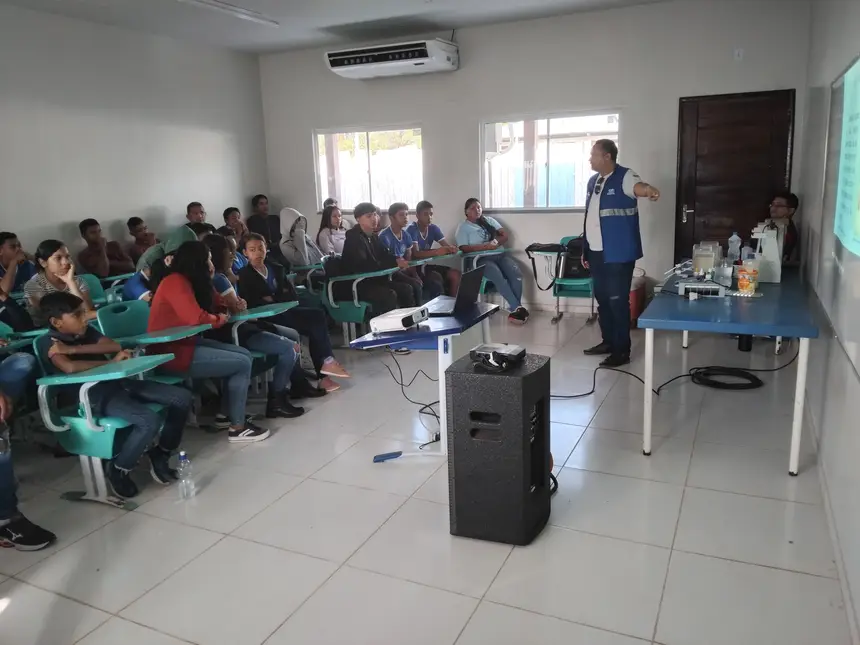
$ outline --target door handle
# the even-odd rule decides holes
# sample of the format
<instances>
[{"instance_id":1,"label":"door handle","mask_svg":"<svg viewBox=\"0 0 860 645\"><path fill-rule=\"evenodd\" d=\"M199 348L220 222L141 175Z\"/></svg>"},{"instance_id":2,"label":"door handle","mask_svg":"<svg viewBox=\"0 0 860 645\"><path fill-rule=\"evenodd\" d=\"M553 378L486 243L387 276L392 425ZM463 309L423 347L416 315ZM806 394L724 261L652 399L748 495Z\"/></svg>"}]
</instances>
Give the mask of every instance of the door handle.
<instances>
[{"instance_id":1,"label":"door handle","mask_svg":"<svg viewBox=\"0 0 860 645\"><path fill-rule=\"evenodd\" d=\"M687 204L683 204L681 214L681 223L687 223L688 219L688 214L694 213L694 209L688 209Z\"/></svg>"}]
</instances>

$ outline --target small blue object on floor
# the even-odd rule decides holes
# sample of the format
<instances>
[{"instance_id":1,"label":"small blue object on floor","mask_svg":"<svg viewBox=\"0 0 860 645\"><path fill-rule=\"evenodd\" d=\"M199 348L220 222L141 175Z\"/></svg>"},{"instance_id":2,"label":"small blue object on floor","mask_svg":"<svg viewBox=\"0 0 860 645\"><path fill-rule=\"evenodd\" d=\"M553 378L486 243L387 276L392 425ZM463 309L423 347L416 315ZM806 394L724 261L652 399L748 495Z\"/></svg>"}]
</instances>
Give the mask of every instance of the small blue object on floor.
<instances>
[{"instance_id":1,"label":"small blue object on floor","mask_svg":"<svg viewBox=\"0 0 860 645\"><path fill-rule=\"evenodd\" d=\"M398 458L403 455L402 451L394 451L396 452L383 453L373 456L373 463L379 463Z\"/></svg>"}]
</instances>

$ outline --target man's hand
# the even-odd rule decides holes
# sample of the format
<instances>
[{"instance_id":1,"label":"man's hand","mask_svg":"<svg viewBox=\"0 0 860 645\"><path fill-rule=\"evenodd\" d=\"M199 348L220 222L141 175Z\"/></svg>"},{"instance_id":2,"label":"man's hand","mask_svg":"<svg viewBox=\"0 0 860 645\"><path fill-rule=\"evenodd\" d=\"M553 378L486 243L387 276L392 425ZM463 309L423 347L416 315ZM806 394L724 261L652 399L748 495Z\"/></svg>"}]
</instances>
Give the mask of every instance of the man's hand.
<instances>
[{"instance_id":1,"label":"man's hand","mask_svg":"<svg viewBox=\"0 0 860 645\"><path fill-rule=\"evenodd\" d=\"M219 326L223 325L227 323L229 319L229 315L227 314L222 313L217 315L218 319L218 322Z\"/></svg>"},{"instance_id":2,"label":"man's hand","mask_svg":"<svg viewBox=\"0 0 860 645\"><path fill-rule=\"evenodd\" d=\"M153 295L151 291L149 291L144 294L144 295L140 297L140 300L149 303L152 301Z\"/></svg>"},{"instance_id":3,"label":"man's hand","mask_svg":"<svg viewBox=\"0 0 860 645\"><path fill-rule=\"evenodd\" d=\"M397 258L397 266L401 269L405 269L409 268L409 264L408 263L404 258L400 257L401 258Z\"/></svg>"},{"instance_id":4,"label":"man's hand","mask_svg":"<svg viewBox=\"0 0 860 645\"><path fill-rule=\"evenodd\" d=\"M121 362L129 359L133 357L132 351L123 349L119 352L113 357L112 362Z\"/></svg>"},{"instance_id":5,"label":"man's hand","mask_svg":"<svg viewBox=\"0 0 860 645\"><path fill-rule=\"evenodd\" d=\"M238 298L237 300L237 304L239 311L245 311L249 308L248 307L247 301L242 298Z\"/></svg>"},{"instance_id":6,"label":"man's hand","mask_svg":"<svg viewBox=\"0 0 860 645\"><path fill-rule=\"evenodd\" d=\"M56 355L71 355L71 350L70 346L62 342L57 339L53 339L52 338L53 342L48 351L48 357L50 358Z\"/></svg>"},{"instance_id":7,"label":"man's hand","mask_svg":"<svg viewBox=\"0 0 860 645\"><path fill-rule=\"evenodd\" d=\"M13 412L14 407L13 402L5 393L0 392L0 417L3 421L7 421L11 416Z\"/></svg>"},{"instance_id":8,"label":"man's hand","mask_svg":"<svg viewBox=\"0 0 860 645\"><path fill-rule=\"evenodd\" d=\"M646 196L650 201L654 202L659 200L660 196L660 190L653 186L648 185L646 189Z\"/></svg>"},{"instance_id":9,"label":"man's hand","mask_svg":"<svg viewBox=\"0 0 860 645\"><path fill-rule=\"evenodd\" d=\"M585 258L585 256L583 256L579 259L581 260L581 264L586 270L590 270L590 264Z\"/></svg>"}]
</instances>

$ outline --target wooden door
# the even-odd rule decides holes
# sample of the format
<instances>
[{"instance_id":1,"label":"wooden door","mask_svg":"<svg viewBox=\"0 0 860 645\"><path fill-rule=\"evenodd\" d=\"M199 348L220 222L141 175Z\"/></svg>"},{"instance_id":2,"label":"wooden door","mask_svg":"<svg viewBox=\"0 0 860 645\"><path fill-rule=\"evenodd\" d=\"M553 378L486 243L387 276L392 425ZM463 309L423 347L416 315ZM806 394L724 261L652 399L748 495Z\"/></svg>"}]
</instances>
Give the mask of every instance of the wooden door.
<instances>
[{"instance_id":1,"label":"wooden door","mask_svg":"<svg viewBox=\"0 0 860 645\"><path fill-rule=\"evenodd\" d=\"M767 216L770 200L775 192L790 188L795 94L794 89L766 92L686 98L680 99L679 121L678 172L676 198L675 261L691 257L693 244L703 241L720 241L724 246L734 231L746 242L750 239L752 228Z\"/></svg>"}]
</instances>

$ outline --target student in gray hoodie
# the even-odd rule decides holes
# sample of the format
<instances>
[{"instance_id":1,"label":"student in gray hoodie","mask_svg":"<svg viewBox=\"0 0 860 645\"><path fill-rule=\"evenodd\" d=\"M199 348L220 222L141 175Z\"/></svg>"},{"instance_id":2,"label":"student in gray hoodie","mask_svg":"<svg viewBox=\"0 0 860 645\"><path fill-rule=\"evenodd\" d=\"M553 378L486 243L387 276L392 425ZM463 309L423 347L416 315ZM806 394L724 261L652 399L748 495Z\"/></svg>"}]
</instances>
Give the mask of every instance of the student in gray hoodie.
<instances>
[{"instance_id":1,"label":"student in gray hoodie","mask_svg":"<svg viewBox=\"0 0 860 645\"><path fill-rule=\"evenodd\" d=\"M321 263L324 254L307 233L307 219L295 209L287 207L280 210L280 220L281 232L280 249L287 261L293 266L307 266Z\"/></svg>"}]
</instances>

